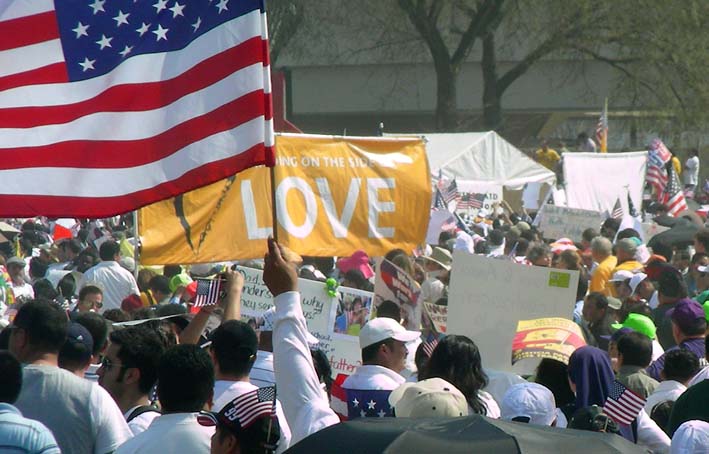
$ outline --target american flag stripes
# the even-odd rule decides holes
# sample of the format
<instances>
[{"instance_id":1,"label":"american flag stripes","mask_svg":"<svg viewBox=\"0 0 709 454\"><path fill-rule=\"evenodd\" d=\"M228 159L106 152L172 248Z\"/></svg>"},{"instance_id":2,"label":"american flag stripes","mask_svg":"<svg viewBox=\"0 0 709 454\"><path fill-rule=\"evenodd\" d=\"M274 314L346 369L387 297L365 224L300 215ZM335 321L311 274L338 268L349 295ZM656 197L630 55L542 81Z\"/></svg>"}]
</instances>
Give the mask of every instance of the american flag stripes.
<instances>
[{"instance_id":1,"label":"american flag stripes","mask_svg":"<svg viewBox=\"0 0 709 454\"><path fill-rule=\"evenodd\" d=\"M610 417L618 423L624 425L630 425L644 407L647 400L627 388L618 381L614 381L604 406L603 411Z\"/></svg>"},{"instance_id":2,"label":"american flag stripes","mask_svg":"<svg viewBox=\"0 0 709 454\"><path fill-rule=\"evenodd\" d=\"M661 194L664 190L668 182L668 175L666 169L666 165L671 159L671 153L660 139L654 139L652 142L648 151L648 161L646 177L647 183L654 187L657 194Z\"/></svg>"},{"instance_id":3,"label":"american flag stripes","mask_svg":"<svg viewBox=\"0 0 709 454\"><path fill-rule=\"evenodd\" d=\"M443 201L448 205L453 201L458 199L459 197L456 180L454 179L449 186L442 191Z\"/></svg>"},{"instance_id":4,"label":"american flag stripes","mask_svg":"<svg viewBox=\"0 0 709 454\"><path fill-rule=\"evenodd\" d=\"M237 397L223 407L218 413L210 412L201 412L197 418L199 423L206 426L214 426L220 424L225 424L229 426L234 426L244 429L248 428L259 418L267 417L272 418L276 417L276 386L270 386L252 390Z\"/></svg>"},{"instance_id":5,"label":"american flag stripes","mask_svg":"<svg viewBox=\"0 0 709 454\"><path fill-rule=\"evenodd\" d=\"M623 211L620 200L618 197L611 213L611 218L616 219L622 219L623 217Z\"/></svg>"},{"instance_id":6,"label":"american flag stripes","mask_svg":"<svg viewBox=\"0 0 709 454\"><path fill-rule=\"evenodd\" d=\"M194 301L194 306L199 307L216 304L223 296L222 289L223 280L219 279L197 279L197 284L196 293Z\"/></svg>"},{"instance_id":7,"label":"american flag stripes","mask_svg":"<svg viewBox=\"0 0 709 454\"><path fill-rule=\"evenodd\" d=\"M668 213L672 216L676 216L683 211L688 209L684 193L681 186L679 179L671 164L668 167L669 181L660 197L660 202L664 204L668 207Z\"/></svg>"},{"instance_id":8,"label":"american flag stripes","mask_svg":"<svg viewBox=\"0 0 709 454\"><path fill-rule=\"evenodd\" d=\"M478 194L464 193L460 198L457 204L456 209L479 209L483 207L483 203L486 197L486 194Z\"/></svg>"},{"instance_id":9,"label":"american flag stripes","mask_svg":"<svg viewBox=\"0 0 709 454\"><path fill-rule=\"evenodd\" d=\"M5 0L0 3L0 149L3 159L0 217L26 217L40 213L54 217L108 217L217 181L248 167L261 164L273 165L273 138L267 32L263 0L172 0L138 1L96 0L57 1L45 0Z\"/></svg>"},{"instance_id":10,"label":"american flag stripes","mask_svg":"<svg viewBox=\"0 0 709 454\"><path fill-rule=\"evenodd\" d=\"M422 349L425 355L429 358L430 358L432 354L439 342L437 338L434 338L434 339L424 342L422 346Z\"/></svg>"}]
</instances>

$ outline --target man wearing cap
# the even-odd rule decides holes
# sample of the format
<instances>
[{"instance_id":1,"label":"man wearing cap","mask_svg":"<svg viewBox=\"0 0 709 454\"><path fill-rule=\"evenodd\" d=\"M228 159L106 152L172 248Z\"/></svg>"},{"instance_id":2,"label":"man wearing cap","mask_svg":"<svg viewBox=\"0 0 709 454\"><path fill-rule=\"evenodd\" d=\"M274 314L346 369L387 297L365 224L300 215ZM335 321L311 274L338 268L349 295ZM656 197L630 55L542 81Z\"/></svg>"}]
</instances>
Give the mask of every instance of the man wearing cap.
<instances>
[{"instance_id":1,"label":"man wearing cap","mask_svg":"<svg viewBox=\"0 0 709 454\"><path fill-rule=\"evenodd\" d=\"M650 338L644 334L635 331L625 334L620 337L617 342L618 357L617 360L618 371L616 375L617 380L629 389L645 398L652 394L659 384L658 381L648 376L644 369L650 365L652 358L652 344Z\"/></svg>"},{"instance_id":2,"label":"man wearing cap","mask_svg":"<svg viewBox=\"0 0 709 454\"><path fill-rule=\"evenodd\" d=\"M676 345L672 331L672 326L671 321L667 313L682 299L687 297L687 292L685 283L680 273L674 268L668 265L664 265L659 273L658 280L658 307L652 311L652 317L657 328L657 332L658 340L663 348L666 350Z\"/></svg>"},{"instance_id":3,"label":"man wearing cap","mask_svg":"<svg viewBox=\"0 0 709 454\"><path fill-rule=\"evenodd\" d=\"M676 303L673 309L667 312L667 315L671 321L672 331L676 346L666 350L665 355L659 358L650 365L647 370L648 374L657 380L660 378L660 373L664 366L664 358L667 352L680 348L691 351L705 366L705 338L707 326L707 320L703 309L696 301L686 298Z\"/></svg>"},{"instance_id":4,"label":"man wearing cap","mask_svg":"<svg viewBox=\"0 0 709 454\"><path fill-rule=\"evenodd\" d=\"M91 364L94 342L90 332L82 325L75 322L71 322L67 331L67 338L59 353L58 360L59 367L68 371L83 379L86 372Z\"/></svg>"},{"instance_id":5,"label":"man wearing cap","mask_svg":"<svg viewBox=\"0 0 709 454\"><path fill-rule=\"evenodd\" d=\"M624 301L631 296L632 292L629 283L633 276L632 272L625 270L621 270L615 272L609 282L612 286L611 289L611 293L616 297L622 301Z\"/></svg>"},{"instance_id":6,"label":"man wearing cap","mask_svg":"<svg viewBox=\"0 0 709 454\"><path fill-rule=\"evenodd\" d=\"M645 300L651 309L655 309L659 304L658 292L656 291L652 282L645 273L638 273L633 275L628 284L631 291L631 296L632 296L639 300Z\"/></svg>"},{"instance_id":7,"label":"man wearing cap","mask_svg":"<svg viewBox=\"0 0 709 454\"><path fill-rule=\"evenodd\" d=\"M509 421L523 422L536 425L547 426L556 426L557 416L557 409L553 393L545 386L535 383L520 383L509 388L504 397L500 405L501 413L501 419Z\"/></svg>"},{"instance_id":8,"label":"man wearing cap","mask_svg":"<svg viewBox=\"0 0 709 454\"><path fill-rule=\"evenodd\" d=\"M697 266L697 276L696 283L698 294L694 299L698 302L703 305L709 302L709 265L705 266Z\"/></svg>"},{"instance_id":9,"label":"man wearing cap","mask_svg":"<svg viewBox=\"0 0 709 454\"><path fill-rule=\"evenodd\" d=\"M600 292L607 296L611 296L611 292L608 283L612 276L613 270L617 265L617 258L612 255L612 245L609 239L601 236L591 239L590 247L593 260L598 264L592 273L589 289L590 292Z\"/></svg>"},{"instance_id":10,"label":"man wearing cap","mask_svg":"<svg viewBox=\"0 0 709 454\"><path fill-rule=\"evenodd\" d=\"M236 320L229 320L223 323L210 334L211 344L208 348L214 367L216 380L214 386L214 409L219 410L239 396L259 388L249 381L249 375L255 362L258 348L258 339L255 331L246 323ZM281 443L279 443L278 453L290 447L291 433L279 402L277 406L277 412L281 433Z\"/></svg>"},{"instance_id":11,"label":"man wearing cap","mask_svg":"<svg viewBox=\"0 0 709 454\"><path fill-rule=\"evenodd\" d=\"M385 390L390 391L398 387L405 382L404 377L399 373L405 369L407 353L406 343L416 340L420 337L420 332L408 331L393 319L387 318L376 318L365 325L360 332L359 339L360 348L362 353L362 365L354 373L346 379L342 385L343 389L364 390Z\"/></svg>"},{"instance_id":12,"label":"man wearing cap","mask_svg":"<svg viewBox=\"0 0 709 454\"><path fill-rule=\"evenodd\" d=\"M236 398L230 402L219 412L202 411L198 417L199 424L206 427L216 427L215 432L211 439L211 454L230 454L255 453L272 454L279 444L280 434L278 419L275 415L275 387L267 387L254 390Z\"/></svg>"},{"instance_id":13,"label":"man wearing cap","mask_svg":"<svg viewBox=\"0 0 709 454\"><path fill-rule=\"evenodd\" d=\"M623 329L628 329L645 335L651 340L652 346L652 361L654 361L664 354L664 350L657 340L656 331L656 327L652 319L647 316L640 313L631 312L622 323L612 325L612 328L619 330L614 335Z\"/></svg>"},{"instance_id":14,"label":"man wearing cap","mask_svg":"<svg viewBox=\"0 0 709 454\"><path fill-rule=\"evenodd\" d=\"M613 297L609 297L597 292L588 294L584 300L583 313L584 320L588 322L588 326L581 326L588 345L597 346L604 351L608 351L608 340L613 330L612 325L617 322L617 312L621 307L621 302L617 299Z\"/></svg>"},{"instance_id":15,"label":"man wearing cap","mask_svg":"<svg viewBox=\"0 0 709 454\"><path fill-rule=\"evenodd\" d=\"M25 271L26 263L21 257L10 257L6 263L6 268L10 277L11 289L16 300L21 299L30 299L34 298L34 291L32 286L27 281L25 277Z\"/></svg>"}]
</instances>

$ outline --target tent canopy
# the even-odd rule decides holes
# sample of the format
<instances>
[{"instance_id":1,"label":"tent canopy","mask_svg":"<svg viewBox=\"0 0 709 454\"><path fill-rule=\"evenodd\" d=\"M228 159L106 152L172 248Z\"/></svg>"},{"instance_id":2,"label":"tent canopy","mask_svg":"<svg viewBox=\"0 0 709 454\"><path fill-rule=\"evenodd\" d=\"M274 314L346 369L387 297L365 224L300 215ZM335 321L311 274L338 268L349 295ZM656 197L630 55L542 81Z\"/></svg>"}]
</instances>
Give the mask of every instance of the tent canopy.
<instances>
[{"instance_id":1,"label":"tent canopy","mask_svg":"<svg viewBox=\"0 0 709 454\"><path fill-rule=\"evenodd\" d=\"M426 147L432 178L437 179L439 174L450 180L455 178L459 186L469 183L476 185L494 185L503 186L509 189L521 189L524 184L534 182L552 185L557 181L554 173L530 158L493 131L470 133L428 133L416 134L424 137L427 142Z\"/></svg>"}]
</instances>

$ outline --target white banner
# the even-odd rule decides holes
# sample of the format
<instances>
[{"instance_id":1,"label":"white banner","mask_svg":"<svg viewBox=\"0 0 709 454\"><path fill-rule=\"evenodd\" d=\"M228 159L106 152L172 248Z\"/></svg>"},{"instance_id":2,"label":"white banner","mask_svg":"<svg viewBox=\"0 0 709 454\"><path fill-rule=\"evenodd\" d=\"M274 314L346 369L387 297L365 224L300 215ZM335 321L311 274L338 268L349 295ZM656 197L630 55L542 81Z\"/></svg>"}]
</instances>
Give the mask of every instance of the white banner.
<instances>
[{"instance_id":1,"label":"white banner","mask_svg":"<svg viewBox=\"0 0 709 454\"><path fill-rule=\"evenodd\" d=\"M647 156L647 151L623 153L563 153L563 167L565 179L567 207L612 213L616 200L620 200L624 213L628 213L627 198L629 194L636 209L640 209L642 202L642 193L645 180Z\"/></svg>"},{"instance_id":2,"label":"white banner","mask_svg":"<svg viewBox=\"0 0 709 454\"><path fill-rule=\"evenodd\" d=\"M570 318L575 304L579 272L523 265L509 261L484 257L455 250L448 303L447 333L465 335L471 338L479 348L484 368L524 374L532 373L537 361L523 360L512 366L510 353L518 321L551 317Z\"/></svg>"}]
</instances>

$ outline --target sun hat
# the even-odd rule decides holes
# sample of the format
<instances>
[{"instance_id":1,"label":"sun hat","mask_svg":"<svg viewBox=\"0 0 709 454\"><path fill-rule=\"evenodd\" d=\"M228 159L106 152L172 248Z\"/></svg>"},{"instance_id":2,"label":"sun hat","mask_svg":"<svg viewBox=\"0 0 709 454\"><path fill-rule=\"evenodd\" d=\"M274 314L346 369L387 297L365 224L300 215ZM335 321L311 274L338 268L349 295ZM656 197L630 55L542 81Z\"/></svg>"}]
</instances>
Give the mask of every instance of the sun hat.
<instances>
[{"instance_id":1,"label":"sun hat","mask_svg":"<svg viewBox=\"0 0 709 454\"><path fill-rule=\"evenodd\" d=\"M422 333L415 331L408 331L396 321L389 318L381 317L369 321L360 331L359 336L360 350L369 346L391 338L403 342L410 342L419 338Z\"/></svg>"},{"instance_id":2,"label":"sun hat","mask_svg":"<svg viewBox=\"0 0 709 454\"><path fill-rule=\"evenodd\" d=\"M431 256L424 256L423 259L433 262L440 266L445 270L450 271L452 263L452 256L450 252L446 249L439 247L434 247Z\"/></svg>"},{"instance_id":3,"label":"sun hat","mask_svg":"<svg viewBox=\"0 0 709 454\"><path fill-rule=\"evenodd\" d=\"M344 274L351 270L358 270L361 272L365 279L369 279L375 274L369 263L369 258L365 251L358 250L349 257L338 260L336 266Z\"/></svg>"},{"instance_id":4,"label":"sun hat","mask_svg":"<svg viewBox=\"0 0 709 454\"><path fill-rule=\"evenodd\" d=\"M455 386L440 378L431 378L414 383L408 382L403 384L391 392L388 399L390 406L394 409L395 417L416 418L435 418L467 416L469 412L467 400L463 394Z\"/></svg>"}]
</instances>

